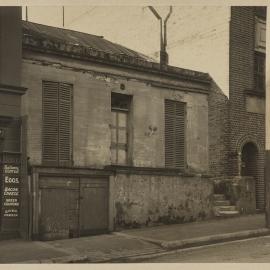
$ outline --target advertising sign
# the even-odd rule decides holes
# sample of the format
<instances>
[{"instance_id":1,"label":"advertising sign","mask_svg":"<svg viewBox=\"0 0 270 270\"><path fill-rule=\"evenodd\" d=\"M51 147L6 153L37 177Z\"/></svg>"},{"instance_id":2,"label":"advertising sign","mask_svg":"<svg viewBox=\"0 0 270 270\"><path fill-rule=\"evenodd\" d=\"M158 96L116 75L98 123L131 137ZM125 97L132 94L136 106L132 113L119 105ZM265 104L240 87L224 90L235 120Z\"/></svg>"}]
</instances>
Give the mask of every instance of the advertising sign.
<instances>
[{"instance_id":1,"label":"advertising sign","mask_svg":"<svg viewBox=\"0 0 270 270\"><path fill-rule=\"evenodd\" d=\"M3 167L3 183L2 188L3 186L2 195L2 217L5 218L17 218L19 215L19 208L20 186L20 168L18 165L4 164Z\"/></svg>"}]
</instances>

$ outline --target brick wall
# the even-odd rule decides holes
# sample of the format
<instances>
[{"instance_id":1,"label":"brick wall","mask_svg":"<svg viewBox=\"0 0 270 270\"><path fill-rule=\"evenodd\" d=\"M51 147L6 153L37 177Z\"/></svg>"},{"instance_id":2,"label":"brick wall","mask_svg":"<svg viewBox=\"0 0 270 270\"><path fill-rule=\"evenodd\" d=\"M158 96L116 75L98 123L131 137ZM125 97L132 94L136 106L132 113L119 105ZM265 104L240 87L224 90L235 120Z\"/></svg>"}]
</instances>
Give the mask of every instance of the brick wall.
<instances>
[{"instance_id":1,"label":"brick wall","mask_svg":"<svg viewBox=\"0 0 270 270\"><path fill-rule=\"evenodd\" d=\"M241 152L242 146L249 141L253 142L257 147L259 152L256 176L257 186L257 191L264 189L264 149L265 131L264 124L265 115L263 114L247 112L245 103L247 92L246 90L254 91L254 65L255 13L255 7L242 7L231 7L231 13L230 36L230 94L229 99L230 113L230 163L229 170L231 175L238 175L240 172L239 159L238 152ZM262 208L264 199L262 194L259 200L259 207Z\"/></svg>"},{"instance_id":2,"label":"brick wall","mask_svg":"<svg viewBox=\"0 0 270 270\"><path fill-rule=\"evenodd\" d=\"M209 170L210 174L216 176L228 174L228 143L229 145L228 136L229 129L228 106L228 99L215 83L213 80L211 89L208 100L209 102L209 109L208 113L209 121Z\"/></svg>"},{"instance_id":3,"label":"brick wall","mask_svg":"<svg viewBox=\"0 0 270 270\"><path fill-rule=\"evenodd\" d=\"M264 107L248 109L246 102L252 98L253 104L263 104L264 97L253 94L254 90L254 65L255 17L261 9L259 10L253 7L231 7L230 38L229 42L230 46L229 68L230 66L229 83L230 90L228 99L213 81L209 99L209 163L210 173L216 176L235 176L241 174L241 155L242 147L248 142L255 144L258 149L255 175L257 200L257 208L263 208L264 202L264 153L265 129L264 125L265 121Z\"/></svg>"}]
</instances>

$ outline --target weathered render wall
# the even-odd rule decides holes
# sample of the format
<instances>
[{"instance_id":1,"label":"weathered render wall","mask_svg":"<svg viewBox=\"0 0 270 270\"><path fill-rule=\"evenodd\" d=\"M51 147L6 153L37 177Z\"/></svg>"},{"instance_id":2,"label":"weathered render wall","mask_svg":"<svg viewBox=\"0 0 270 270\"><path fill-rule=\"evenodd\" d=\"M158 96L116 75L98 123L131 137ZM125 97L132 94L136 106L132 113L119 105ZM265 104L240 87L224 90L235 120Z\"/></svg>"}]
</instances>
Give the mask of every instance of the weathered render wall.
<instances>
[{"instance_id":1,"label":"weathered render wall","mask_svg":"<svg viewBox=\"0 0 270 270\"><path fill-rule=\"evenodd\" d=\"M187 102L187 129L186 133L187 161L188 169L204 172L208 170L208 107L207 94L196 93L196 82L173 79L125 69L118 69L90 63L53 56L49 57L32 53L24 53L23 68L23 85L28 85L28 91L23 100L23 114L28 114L28 154L31 164L39 166L42 162L41 147L42 135L42 80L66 82L73 84L73 101L74 105L73 110L74 119L73 134L73 152L74 166L86 166L101 167L111 164L110 157L110 135L111 109L111 92L116 92L133 95L131 118L133 140L132 145L132 158L134 166L149 167L164 167L164 99L172 99ZM184 91L174 90L151 85L150 81L154 81L168 85L175 85ZM154 126L158 129L152 136L148 136L149 126ZM125 90L120 90L120 84L125 84ZM192 92L184 90L192 90Z\"/></svg>"},{"instance_id":2,"label":"weathered render wall","mask_svg":"<svg viewBox=\"0 0 270 270\"><path fill-rule=\"evenodd\" d=\"M115 227L131 227L150 226L156 224L164 224L181 223L202 220L212 217L212 202L213 186L212 182L209 178L205 178L198 176L157 176L143 175L117 174L114 179L115 223Z\"/></svg>"}]
</instances>

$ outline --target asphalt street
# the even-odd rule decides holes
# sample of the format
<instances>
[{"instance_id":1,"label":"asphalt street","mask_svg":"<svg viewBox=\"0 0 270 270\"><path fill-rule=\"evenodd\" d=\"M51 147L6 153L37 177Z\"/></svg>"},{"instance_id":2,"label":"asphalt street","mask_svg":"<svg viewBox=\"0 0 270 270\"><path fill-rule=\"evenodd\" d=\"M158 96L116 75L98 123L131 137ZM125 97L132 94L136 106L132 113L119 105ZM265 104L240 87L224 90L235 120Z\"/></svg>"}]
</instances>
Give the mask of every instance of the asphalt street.
<instances>
[{"instance_id":1,"label":"asphalt street","mask_svg":"<svg viewBox=\"0 0 270 270\"><path fill-rule=\"evenodd\" d=\"M162 256L156 257L149 259L145 259L137 260L136 263L203 263L270 263L270 235L265 237L261 237L249 239L206 246L181 250L174 251Z\"/></svg>"}]
</instances>

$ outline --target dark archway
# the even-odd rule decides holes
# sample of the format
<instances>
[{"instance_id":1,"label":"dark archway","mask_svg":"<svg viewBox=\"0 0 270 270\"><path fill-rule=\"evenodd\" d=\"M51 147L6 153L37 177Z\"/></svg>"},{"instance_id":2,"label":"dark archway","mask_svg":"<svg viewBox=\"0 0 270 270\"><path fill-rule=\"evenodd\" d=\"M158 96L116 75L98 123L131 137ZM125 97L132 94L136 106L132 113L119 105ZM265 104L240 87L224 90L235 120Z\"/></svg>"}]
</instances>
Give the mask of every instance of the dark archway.
<instances>
[{"instance_id":1,"label":"dark archway","mask_svg":"<svg viewBox=\"0 0 270 270\"><path fill-rule=\"evenodd\" d=\"M264 194L261 194L261 187L258 182L258 150L257 146L253 143L252 142L248 142L242 147L241 158L241 175L244 176L250 176L254 177L256 188L256 208L259 209L261 208L261 201L264 200Z\"/></svg>"},{"instance_id":2,"label":"dark archway","mask_svg":"<svg viewBox=\"0 0 270 270\"><path fill-rule=\"evenodd\" d=\"M244 176L256 176L257 164L257 158L258 152L257 148L254 143L250 142L248 142L243 146L241 156L242 165L241 168L241 175Z\"/></svg>"}]
</instances>

